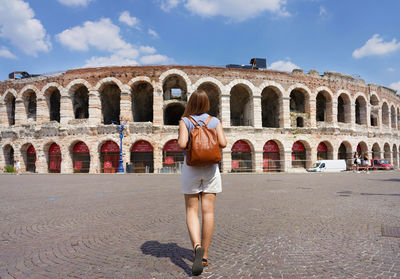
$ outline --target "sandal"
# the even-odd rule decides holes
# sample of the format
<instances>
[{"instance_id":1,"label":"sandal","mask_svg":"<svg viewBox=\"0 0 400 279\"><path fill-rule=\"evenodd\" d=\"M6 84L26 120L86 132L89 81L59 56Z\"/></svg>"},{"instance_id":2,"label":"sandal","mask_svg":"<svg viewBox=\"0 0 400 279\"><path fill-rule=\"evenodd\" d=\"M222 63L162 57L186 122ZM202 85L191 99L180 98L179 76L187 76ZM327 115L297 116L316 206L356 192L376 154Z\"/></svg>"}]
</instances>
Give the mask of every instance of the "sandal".
<instances>
[{"instance_id":1,"label":"sandal","mask_svg":"<svg viewBox=\"0 0 400 279\"><path fill-rule=\"evenodd\" d=\"M204 258L202 260L203 267L207 267L208 265L208 260Z\"/></svg>"},{"instance_id":2,"label":"sandal","mask_svg":"<svg viewBox=\"0 0 400 279\"><path fill-rule=\"evenodd\" d=\"M199 244L197 244L194 249L194 259L192 269L192 274L196 276L201 274L203 270L203 263L202 259L204 254L204 248Z\"/></svg>"}]
</instances>

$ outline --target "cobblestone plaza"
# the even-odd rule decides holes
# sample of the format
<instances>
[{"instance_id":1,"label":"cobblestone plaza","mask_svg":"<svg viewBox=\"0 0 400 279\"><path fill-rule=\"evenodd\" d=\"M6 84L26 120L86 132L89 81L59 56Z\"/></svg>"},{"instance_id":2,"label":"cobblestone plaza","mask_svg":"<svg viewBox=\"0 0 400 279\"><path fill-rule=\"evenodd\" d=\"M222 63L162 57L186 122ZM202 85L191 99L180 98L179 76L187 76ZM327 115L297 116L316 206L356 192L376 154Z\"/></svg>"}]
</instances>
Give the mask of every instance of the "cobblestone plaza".
<instances>
[{"instance_id":1,"label":"cobblestone plaza","mask_svg":"<svg viewBox=\"0 0 400 279\"><path fill-rule=\"evenodd\" d=\"M19 278L187 278L191 276L190 269L193 257L185 224L184 203L180 188L180 175L38 175L0 175L0 279ZM210 265L199 278L400 278L400 238L382 236L382 228L400 227L400 171L387 172L326 174L273 174L223 175L223 192L217 196L215 232L209 255Z\"/></svg>"}]
</instances>

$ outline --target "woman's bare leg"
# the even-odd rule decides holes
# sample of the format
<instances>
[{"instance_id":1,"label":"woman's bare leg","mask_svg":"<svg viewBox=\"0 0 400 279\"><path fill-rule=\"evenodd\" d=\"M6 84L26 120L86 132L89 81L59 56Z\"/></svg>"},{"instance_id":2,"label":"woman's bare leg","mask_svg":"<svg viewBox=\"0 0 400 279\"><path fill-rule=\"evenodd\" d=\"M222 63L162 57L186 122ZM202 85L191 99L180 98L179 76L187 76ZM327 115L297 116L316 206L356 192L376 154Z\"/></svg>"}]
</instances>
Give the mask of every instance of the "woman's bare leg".
<instances>
[{"instance_id":1,"label":"woman's bare leg","mask_svg":"<svg viewBox=\"0 0 400 279\"><path fill-rule=\"evenodd\" d=\"M201 244L200 231L200 225L198 213L199 205L199 194L185 194L184 197L185 197L186 213L186 221L189 234L191 241L193 249L194 248L196 244Z\"/></svg>"},{"instance_id":2,"label":"woman's bare leg","mask_svg":"<svg viewBox=\"0 0 400 279\"><path fill-rule=\"evenodd\" d=\"M202 246L205 250L203 258L207 259L207 255L208 249L209 248L213 233L214 227L214 207L216 196L216 194L208 193L202 193L201 196L202 221L202 237L201 242Z\"/></svg>"}]
</instances>

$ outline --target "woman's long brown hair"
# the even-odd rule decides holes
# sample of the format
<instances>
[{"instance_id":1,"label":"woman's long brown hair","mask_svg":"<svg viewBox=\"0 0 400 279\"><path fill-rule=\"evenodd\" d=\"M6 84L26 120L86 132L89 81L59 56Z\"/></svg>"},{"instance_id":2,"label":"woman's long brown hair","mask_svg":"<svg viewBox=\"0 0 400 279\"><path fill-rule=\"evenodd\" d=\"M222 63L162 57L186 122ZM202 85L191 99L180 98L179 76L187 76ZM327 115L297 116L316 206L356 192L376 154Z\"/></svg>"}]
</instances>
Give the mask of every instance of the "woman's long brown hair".
<instances>
[{"instance_id":1,"label":"woman's long brown hair","mask_svg":"<svg viewBox=\"0 0 400 279\"><path fill-rule=\"evenodd\" d=\"M201 114L206 112L210 110L210 105L208 96L205 91L201 90L195 90L197 91L193 92L189 99L182 117L186 117L190 115L196 115Z\"/></svg>"}]
</instances>

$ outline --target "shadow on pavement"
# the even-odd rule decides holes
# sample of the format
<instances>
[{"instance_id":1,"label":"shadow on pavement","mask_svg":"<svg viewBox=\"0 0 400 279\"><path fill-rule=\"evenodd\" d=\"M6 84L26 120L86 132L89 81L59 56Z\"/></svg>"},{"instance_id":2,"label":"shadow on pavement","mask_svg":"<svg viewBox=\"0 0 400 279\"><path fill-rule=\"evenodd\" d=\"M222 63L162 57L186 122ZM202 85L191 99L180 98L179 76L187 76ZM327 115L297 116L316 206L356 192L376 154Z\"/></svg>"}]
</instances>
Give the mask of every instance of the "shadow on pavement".
<instances>
[{"instance_id":1,"label":"shadow on pavement","mask_svg":"<svg viewBox=\"0 0 400 279\"><path fill-rule=\"evenodd\" d=\"M193 251L189 249L183 248L179 246L175 243L168 243L164 244L157 241L147 241L141 246L141 250L143 254L150 255L159 258L170 258L171 262L185 271L188 276L192 276L191 267L183 260L186 259L192 261L194 260Z\"/></svg>"}]
</instances>

